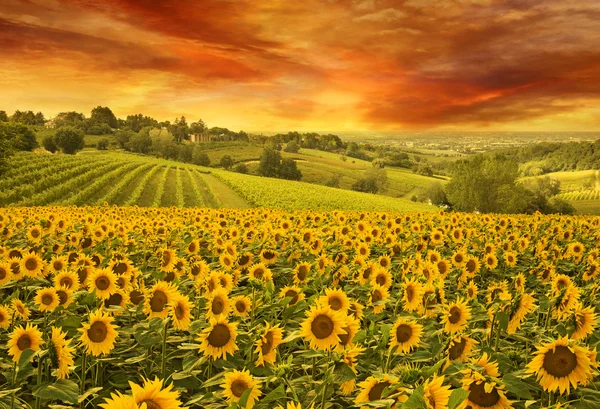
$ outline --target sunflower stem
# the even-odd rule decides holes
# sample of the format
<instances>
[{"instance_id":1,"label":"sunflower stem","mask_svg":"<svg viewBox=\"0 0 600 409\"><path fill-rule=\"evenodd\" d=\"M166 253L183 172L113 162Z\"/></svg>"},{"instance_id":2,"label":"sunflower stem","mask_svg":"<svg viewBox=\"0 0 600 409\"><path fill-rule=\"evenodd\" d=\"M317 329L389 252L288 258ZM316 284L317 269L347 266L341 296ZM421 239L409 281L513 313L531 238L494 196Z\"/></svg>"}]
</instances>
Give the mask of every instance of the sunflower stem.
<instances>
[{"instance_id":1,"label":"sunflower stem","mask_svg":"<svg viewBox=\"0 0 600 409\"><path fill-rule=\"evenodd\" d=\"M15 389L16 380L17 368L17 362L14 362L13 364L12 379L12 389ZM11 409L14 409L14 407L16 391L13 391L11 395Z\"/></svg>"},{"instance_id":2,"label":"sunflower stem","mask_svg":"<svg viewBox=\"0 0 600 409\"><path fill-rule=\"evenodd\" d=\"M162 350L161 371L163 383L165 382L166 376L166 360L167 352L166 354L167 348L167 338L169 319L165 320L163 335Z\"/></svg>"},{"instance_id":3,"label":"sunflower stem","mask_svg":"<svg viewBox=\"0 0 600 409\"><path fill-rule=\"evenodd\" d=\"M497 353L498 351L501 334L501 327L499 322L496 326L496 337L494 351L495 352Z\"/></svg>"},{"instance_id":4,"label":"sunflower stem","mask_svg":"<svg viewBox=\"0 0 600 409\"><path fill-rule=\"evenodd\" d=\"M42 381L43 356L38 359L37 378L37 384L38 388L41 385ZM41 403L39 396L36 396L35 403L35 409L40 409Z\"/></svg>"},{"instance_id":5,"label":"sunflower stem","mask_svg":"<svg viewBox=\"0 0 600 409\"><path fill-rule=\"evenodd\" d=\"M80 383L81 381L80 390L80 395L83 395L85 391L85 385L86 365L86 357L87 355L85 351L84 351L82 355L81 372L81 376ZM84 408L84 403L83 400L80 404L80 408Z\"/></svg>"},{"instance_id":6,"label":"sunflower stem","mask_svg":"<svg viewBox=\"0 0 600 409\"><path fill-rule=\"evenodd\" d=\"M547 330L549 326L550 319L552 310L552 306L549 307L548 311L544 328Z\"/></svg>"}]
</instances>

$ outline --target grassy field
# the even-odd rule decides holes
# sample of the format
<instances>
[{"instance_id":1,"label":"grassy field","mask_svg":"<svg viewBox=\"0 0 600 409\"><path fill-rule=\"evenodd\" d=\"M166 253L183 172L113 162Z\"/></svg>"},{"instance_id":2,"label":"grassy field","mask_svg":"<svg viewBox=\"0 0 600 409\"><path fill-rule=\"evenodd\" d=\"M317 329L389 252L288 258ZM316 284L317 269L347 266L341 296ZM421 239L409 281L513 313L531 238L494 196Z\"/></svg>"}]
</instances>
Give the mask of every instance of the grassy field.
<instances>
[{"instance_id":1,"label":"grassy field","mask_svg":"<svg viewBox=\"0 0 600 409\"><path fill-rule=\"evenodd\" d=\"M10 161L11 169L0 181L0 205L8 206L79 205L100 205L104 204L149 206L158 207L221 207L228 208L271 207L288 209L313 209L330 210L337 209L391 211L431 211L435 208L405 200L277 179L272 179L240 174L218 169L207 168L140 155L116 152L84 151L77 155L22 153L13 156ZM349 184L361 169L347 169L357 164L348 164L339 171L346 172ZM315 179L329 168L332 173L336 167L320 163L323 169L315 175ZM418 175L408 174L398 177L407 180ZM329 163L329 158L318 159Z\"/></svg>"}]
</instances>

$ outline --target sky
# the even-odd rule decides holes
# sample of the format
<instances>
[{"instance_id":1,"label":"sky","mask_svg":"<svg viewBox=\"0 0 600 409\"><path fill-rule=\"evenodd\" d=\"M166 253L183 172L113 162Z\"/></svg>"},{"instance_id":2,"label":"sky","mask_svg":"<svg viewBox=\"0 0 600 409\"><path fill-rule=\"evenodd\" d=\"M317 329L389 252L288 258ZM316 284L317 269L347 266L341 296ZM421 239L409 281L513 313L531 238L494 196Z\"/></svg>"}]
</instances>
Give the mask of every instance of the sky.
<instances>
[{"instance_id":1,"label":"sky","mask_svg":"<svg viewBox=\"0 0 600 409\"><path fill-rule=\"evenodd\" d=\"M70 109L89 115L93 106L109 106L119 118L139 112L166 121L184 115L189 123L201 118L209 125L253 132L278 131L517 131L599 131L600 123L600 0L180 0L0 0L0 109L12 113L15 109L41 111L48 117Z\"/></svg>"}]
</instances>

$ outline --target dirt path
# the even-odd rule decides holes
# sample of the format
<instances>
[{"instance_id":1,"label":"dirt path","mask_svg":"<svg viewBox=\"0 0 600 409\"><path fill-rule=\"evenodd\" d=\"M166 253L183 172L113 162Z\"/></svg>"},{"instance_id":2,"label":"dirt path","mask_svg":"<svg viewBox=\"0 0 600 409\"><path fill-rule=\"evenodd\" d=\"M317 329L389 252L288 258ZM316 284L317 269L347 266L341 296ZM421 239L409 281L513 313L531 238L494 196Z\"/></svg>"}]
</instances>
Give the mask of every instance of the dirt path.
<instances>
[{"instance_id":1,"label":"dirt path","mask_svg":"<svg viewBox=\"0 0 600 409\"><path fill-rule=\"evenodd\" d=\"M249 203L236 192L215 176L210 174L202 174L202 177L212 190L216 199L221 205L221 207L228 208L248 208L252 207Z\"/></svg>"}]
</instances>

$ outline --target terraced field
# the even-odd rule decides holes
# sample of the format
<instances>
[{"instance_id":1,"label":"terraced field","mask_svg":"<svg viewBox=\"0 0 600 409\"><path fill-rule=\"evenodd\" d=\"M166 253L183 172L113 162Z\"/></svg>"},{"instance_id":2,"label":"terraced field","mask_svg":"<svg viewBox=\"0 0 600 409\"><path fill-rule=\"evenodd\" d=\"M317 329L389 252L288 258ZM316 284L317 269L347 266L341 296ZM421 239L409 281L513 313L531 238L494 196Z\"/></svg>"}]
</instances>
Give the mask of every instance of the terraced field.
<instances>
[{"instance_id":1,"label":"terraced field","mask_svg":"<svg viewBox=\"0 0 600 409\"><path fill-rule=\"evenodd\" d=\"M163 207L191 207L234 208L267 207L291 210L306 209L321 210L434 211L433 207L395 198L361 193L305 183L252 176L138 155L113 152L86 152L76 155L21 153L11 158L9 172L0 179L0 206L41 206L54 205L63 206L104 205Z\"/></svg>"}]
</instances>

